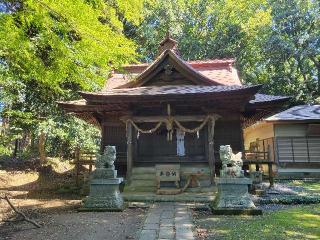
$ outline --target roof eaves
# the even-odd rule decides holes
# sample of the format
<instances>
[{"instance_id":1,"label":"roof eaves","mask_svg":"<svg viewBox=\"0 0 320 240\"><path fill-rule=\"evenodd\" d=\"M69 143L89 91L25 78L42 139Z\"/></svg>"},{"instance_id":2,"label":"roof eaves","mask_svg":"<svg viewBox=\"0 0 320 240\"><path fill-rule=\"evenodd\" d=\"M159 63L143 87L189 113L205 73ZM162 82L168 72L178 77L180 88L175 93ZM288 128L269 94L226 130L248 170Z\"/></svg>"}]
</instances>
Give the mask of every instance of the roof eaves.
<instances>
[{"instance_id":1,"label":"roof eaves","mask_svg":"<svg viewBox=\"0 0 320 240\"><path fill-rule=\"evenodd\" d=\"M205 98L215 96L217 97L228 98L228 94L227 96L226 93L233 93L232 96L247 95L248 100L254 96L258 92L262 85L258 85L246 87L234 85L235 86L225 86L222 85L218 86L206 86L209 87L216 87L220 88L206 91L201 90L197 91L188 92L188 89L182 88L180 93L179 91L181 87L178 87L177 92L171 92L173 91L166 92L166 90L161 91L161 87L142 87L122 89L116 89L116 91L102 92L95 93L91 92L80 92L80 95L85 99L90 102L106 102L110 103L123 102L140 101L141 99L146 100L153 100L160 101L166 100L170 98L173 100L183 99L187 97L200 97ZM127 93L122 93L121 90L130 91ZM131 92L141 88L138 92Z\"/></svg>"}]
</instances>

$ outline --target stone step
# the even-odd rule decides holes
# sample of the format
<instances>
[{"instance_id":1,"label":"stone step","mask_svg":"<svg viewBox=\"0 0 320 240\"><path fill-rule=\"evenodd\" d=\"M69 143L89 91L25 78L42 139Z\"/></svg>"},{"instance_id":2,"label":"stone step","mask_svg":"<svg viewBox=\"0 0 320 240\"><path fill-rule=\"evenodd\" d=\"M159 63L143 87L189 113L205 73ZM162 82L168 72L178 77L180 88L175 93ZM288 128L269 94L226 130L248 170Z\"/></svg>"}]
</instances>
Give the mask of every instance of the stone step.
<instances>
[{"instance_id":1,"label":"stone step","mask_svg":"<svg viewBox=\"0 0 320 240\"><path fill-rule=\"evenodd\" d=\"M135 186L133 187L139 186L143 187L144 186L156 186L156 182L155 179L153 180L135 180L130 183L130 186Z\"/></svg>"},{"instance_id":2,"label":"stone step","mask_svg":"<svg viewBox=\"0 0 320 240\"><path fill-rule=\"evenodd\" d=\"M137 191L142 192L155 192L156 190L156 185L155 174L153 173L136 173L132 175L132 180L130 184L125 186L124 192L133 192ZM142 168L138 169L141 170L141 169Z\"/></svg>"},{"instance_id":3,"label":"stone step","mask_svg":"<svg viewBox=\"0 0 320 240\"><path fill-rule=\"evenodd\" d=\"M125 186L124 191L124 193L128 193L143 192L152 192L150 193L156 192L156 186Z\"/></svg>"},{"instance_id":4,"label":"stone step","mask_svg":"<svg viewBox=\"0 0 320 240\"><path fill-rule=\"evenodd\" d=\"M132 175L139 174L155 174L155 168L153 167L134 167L132 170Z\"/></svg>"},{"instance_id":5,"label":"stone step","mask_svg":"<svg viewBox=\"0 0 320 240\"><path fill-rule=\"evenodd\" d=\"M133 173L132 178L133 182L135 180L149 180L154 181L156 177L154 173L146 173L142 174L134 174Z\"/></svg>"},{"instance_id":6,"label":"stone step","mask_svg":"<svg viewBox=\"0 0 320 240\"><path fill-rule=\"evenodd\" d=\"M217 191L217 187L215 186L206 187L208 186L204 187L202 187L188 188L184 191L186 192L195 193L216 193Z\"/></svg>"}]
</instances>

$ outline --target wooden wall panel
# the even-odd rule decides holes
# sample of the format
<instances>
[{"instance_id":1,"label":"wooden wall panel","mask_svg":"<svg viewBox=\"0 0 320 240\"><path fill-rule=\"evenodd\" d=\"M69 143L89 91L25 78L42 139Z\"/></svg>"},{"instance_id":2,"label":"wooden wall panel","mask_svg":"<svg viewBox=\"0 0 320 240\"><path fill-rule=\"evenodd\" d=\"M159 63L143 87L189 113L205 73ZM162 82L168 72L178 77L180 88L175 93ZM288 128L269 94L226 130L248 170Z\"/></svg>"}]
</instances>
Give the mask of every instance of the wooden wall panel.
<instances>
[{"instance_id":1,"label":"wooden wall panel","mask_svg":"<svg viewBox=\"0 0 320 240\"><path fill-rule=\"evenodd\" d=\"M316 162L320 162L320 137L283 137L281 138L276 138L276 146L277 156L279 163L288 162L302 162L307 163Z\"/></svg>"},{"instance_id":2,"label":"wooden wall panel","mask_svg":"<svg viewBox=\"0 0 320 240\"><path fill-rule=\"evenodd\" d=\"M156 133L148 134L144 134L140 133L139 139L136 140L137 136L136 131L134 131L133 139L134 147L134 162L141 162L150 163L154 162L197 163L208 163L206 148L207 142L207 127L204 127L200 132L198 140L196 132L195 134L186 133L185 140L185 146L186 156L182 157L177 156L176 143L176 136L174 132L172 141L167 141L167 131L164 125ZM232 149L236 152L242 151L243 141L241 134L241 124L240 120L235 120L229 121L217 120L215 127L215 134L214 141L216 162L219 166L219 149L220 145L231 145ZM126 161L126 133L125 126L120 125L118 126L104 126L102 146L111 145L116 145L119 159L124 165ZM142 129L149 129L155 126L153 123L138 124ZM183 123L184 126L188 128L193 128L201 124L198 122L196 123Z\"/></svg>"},{"instance_id":3,"label":"wooden wall panel","mask_svg":"<svg viewBox=\"0 0 320 240\"><path fill-rule=\"evenodd\" d=\"M292 162L294 161L294 157L292 153L292 149L291 140L290 138L277 138L276 140L277 150L277 154L278 162Z\"/></svg>"},{"instance_id":4,"label":"wooden wall panel","mask_svg":"<svg viewBox=\"0 0 320 240\"><path fill-rule=\"evenodd\" d=\"M205 153L206 128L202 129L199 134L199 139L197 138L197 134L186 133L185 138L185 151L186 155L182 157L177 155L177 149L176 132L173 133L172 141L167 141L167 131L164 126L156 132L151 134L141 134L137 142L137 160L135 161L142 162L177 162L175 163L184 162L206 162ZM184 122L184 126L190 128L199 125L199 123L195 124L185 124ZM143 124L144 128L148 128L147 124Z\"/></svg>"},{"instance_id":5,"label":"wooden wall panel","mask_svg":"<svg viewBox=\"0 0 320 240\"><path fill-rule=\"evenodd\" d=\"M292 141L292 147L294 155L294 161L297 162L307 162L308 160L308 146L307 139L305 138L293 138Z\"/></svg>"},{"instance_id":6,"label":"wooden wall panel","mask_svg":"<svg viewBox=\"0 0 320 240\"><path fill-rule=\"evenodd\" d=\"M308 138L308 144L309 150L310 162L316 162L320 163L320 137L312 137Z\"/></svg>"},{"instance_id":7,"label":"wooden wall panel","mask_svg":"<svg viewBox=\"0 0 320 240\"><path fill-rule=\"evenodd\" d=\"M104 126L103 131L102 145L103 149L106 145L111 145L116 146L118 161L125 161L126 157L126 151L127 147L126 140L126 133L125 126L119 125L121 126Z\"/></svg>"},{"instance_id":8,"label":"wooden wall panel","mask_svg":"<svg viewBox=\"0 0 320 240\"><path fill-rule=\"evenodd\" d=\"M215 131L214 141L215 147L215 154L218 160L219 158L219 149L221 145L230 145L234 152L238 152L242 151L243 147L243 141L241 128L241 124L240 120L236 121L238 120L228 121L219 120L216 122Z\"/></svg>"}]
</instances>

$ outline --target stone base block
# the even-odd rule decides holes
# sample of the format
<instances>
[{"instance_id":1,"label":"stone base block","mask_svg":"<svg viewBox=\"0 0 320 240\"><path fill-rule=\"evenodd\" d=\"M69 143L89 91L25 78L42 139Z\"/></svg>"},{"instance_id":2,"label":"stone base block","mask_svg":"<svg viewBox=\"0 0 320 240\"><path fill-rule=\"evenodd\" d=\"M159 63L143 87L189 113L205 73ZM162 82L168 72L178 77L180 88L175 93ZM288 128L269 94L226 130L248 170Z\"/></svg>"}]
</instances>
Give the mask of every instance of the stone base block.
<instances>
[{"instance_id":1,"label":"stone base block","mask_svg":"<svg viewBox=\"0 0 320 240\"><path fill-rule=\"evenodd\" d=\"M213 204L214 208L221 209L254 209L255 206L249 195L248 190L248 185L252 183L251 179L245 178L221 178L216 180L217 185L218 189L218 194Z\"/></svg>"},{"instance_id":2,"label":"stone base block","mask_svg":"<svg viewBox=\"0 0 320 240\"><path fill-rule=\"evenodd\" d=\"M91 180L90 185L90 195L83 200L85 206L80 210L85 211L122 211L124 208L124 202L119 190L119 185L123 180L120 178L113 179L97 179Z\"/></svg>"},{"instance_id":3,"label":"stone base block","mask_svg":"<svg viewBox=\"0 0 320 240\"><path fill-rule=\"evenodd\" d=\"M111 168L96 168L91 174L90 178L93 179L116 179L117 175L117 170L115 170Z\"/></svg>"},{"instance_id":4,"label":"stone base block","mask_svg":"<svg viewBox=\"0 0 320 240\"><path fill-rule=\"evenodd\" d=\"M89 196L82 202L84 202L84 206L81 210L94 211L122 211L124 208L124 202L122 197L119 192L119 194L113 194L108 196L102 197L97 197Z\"/></svg>"}]
</instances>

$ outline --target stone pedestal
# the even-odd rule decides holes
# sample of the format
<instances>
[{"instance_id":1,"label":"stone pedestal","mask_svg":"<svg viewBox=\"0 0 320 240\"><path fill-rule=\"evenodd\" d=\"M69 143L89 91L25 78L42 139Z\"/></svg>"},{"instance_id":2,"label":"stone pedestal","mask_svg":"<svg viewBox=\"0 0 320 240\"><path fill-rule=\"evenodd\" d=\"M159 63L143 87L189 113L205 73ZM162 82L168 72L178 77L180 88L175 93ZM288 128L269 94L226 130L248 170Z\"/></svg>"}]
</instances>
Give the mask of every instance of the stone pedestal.
<instances>
[{"instance_id":1,"label":"stone pedestal","mask_svg":"<svg viewBox=\"0 0 320 240\"><path fill-rule=\"evenodd\" d=\"M90 179L90 193L88 197L83 201L85 206L79 210L82 211L122 211L124 206L124 202L119 190L119 186L123 179L121 178L117 178L117 171L112 168L99 168L92 172Z\"/></svg>"},{"instance_id":2,"label":"stone pedestal","mask_svg":"<svg viewBox=\"0 0 320 240\"><path fill-rule=\"evenodd\" d=\"M243 208L241 209L250 208L255 208L255 206L250 197L248 191L248 185L252 183L252 180L247 178L220 178L215 181L217 185L218 189L218 194L215 200L215 207L218 208Z\"/></svg>"},{"instance_id":3,"label":"stone pedestal","mask_svg":"<svg viewBox=\"0 0 320 240\"><path fill-rule=\"evenodd\" d=\"M263 195L265 191L264 191L262 183L262 172L260 171L252 171L254 172L250 172L250 177L252 181L252 185L250 191L253 194L259 195Z\"/></svg>"}]
</instances>

